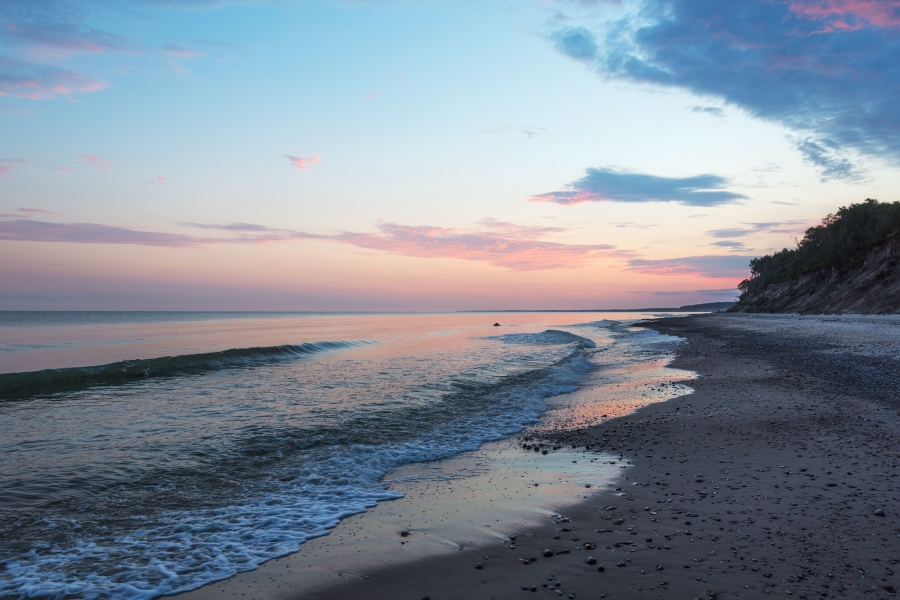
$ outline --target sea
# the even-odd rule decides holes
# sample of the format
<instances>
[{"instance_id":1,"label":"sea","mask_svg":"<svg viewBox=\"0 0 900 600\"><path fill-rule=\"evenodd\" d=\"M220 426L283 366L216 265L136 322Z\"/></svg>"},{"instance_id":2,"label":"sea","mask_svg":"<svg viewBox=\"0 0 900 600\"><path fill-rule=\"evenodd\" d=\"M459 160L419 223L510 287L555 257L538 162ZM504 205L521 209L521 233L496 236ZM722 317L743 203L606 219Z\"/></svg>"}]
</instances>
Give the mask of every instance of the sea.
<instances>
[{"instance_id":1,"label":"sea","mask_svg":"<svg viewBox=\"0 0 900 600\"><path fill-rule=\"evenodd\" d=\"M539 430L547 408L588 381L611 390L628 390L634 406L684 393L662 385L661 369L680 340L633 325L655 313L411 313L0 312L0 598L148 599L198 588L298 550L305 541L328 534L344 518L400 496L385 479L402 466L451 458L531 429ZM571 406L580 427L608 416L604 407Z\"/></svg>"}]
</instances>

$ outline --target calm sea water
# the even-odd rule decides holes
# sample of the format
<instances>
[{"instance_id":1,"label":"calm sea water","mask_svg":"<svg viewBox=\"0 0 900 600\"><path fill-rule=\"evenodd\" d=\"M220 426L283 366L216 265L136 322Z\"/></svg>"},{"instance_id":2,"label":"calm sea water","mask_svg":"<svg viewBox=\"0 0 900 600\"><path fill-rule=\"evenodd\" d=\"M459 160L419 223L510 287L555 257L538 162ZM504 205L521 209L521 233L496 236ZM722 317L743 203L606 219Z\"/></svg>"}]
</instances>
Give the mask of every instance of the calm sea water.
<instances>
[{"instance_id":1,"label":"calm sea water","mask_svg":"<svg viewBox=\"0 0 900 600\"><path fill-rule=\"evenodd\" d=\"M616 313L388 314L116 313L0 313L0 560L0 597L85 598L148 598L195 588L293 551L307 539L327 533L342 518L394 497L381 479L400 465L449 457L511 435L540 420L548 398L574 390L588 371L657 361L671 350L674 339L628 325L645 315Z\"/></svg>"}]
</instances>

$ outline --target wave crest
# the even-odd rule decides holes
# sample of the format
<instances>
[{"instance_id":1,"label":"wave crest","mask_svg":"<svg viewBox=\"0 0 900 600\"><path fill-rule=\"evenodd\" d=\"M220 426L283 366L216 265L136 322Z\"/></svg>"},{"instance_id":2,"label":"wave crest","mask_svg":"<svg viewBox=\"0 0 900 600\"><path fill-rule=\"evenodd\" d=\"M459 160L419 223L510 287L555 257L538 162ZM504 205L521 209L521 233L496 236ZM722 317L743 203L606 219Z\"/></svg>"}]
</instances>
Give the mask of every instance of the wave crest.
<instances>
[{"instance_id":1,"label":"wave crest","mask_svg":"<svg viewBox=\"0 0 900 600\"><path fill-rule=\"evenodd\" d=\"M100 385L120 385L143 379L192 374L226 368L248 366L262 363L294 359L330 350L343 349L370 343L366 341L323 341L319 342L263 347L237 348L214 352L171 356L148 359L126 360L98 366L59 368L28 372L0 374L0 400L24 399L32 396L74 391Z\"/></svg>"}]
</instances>

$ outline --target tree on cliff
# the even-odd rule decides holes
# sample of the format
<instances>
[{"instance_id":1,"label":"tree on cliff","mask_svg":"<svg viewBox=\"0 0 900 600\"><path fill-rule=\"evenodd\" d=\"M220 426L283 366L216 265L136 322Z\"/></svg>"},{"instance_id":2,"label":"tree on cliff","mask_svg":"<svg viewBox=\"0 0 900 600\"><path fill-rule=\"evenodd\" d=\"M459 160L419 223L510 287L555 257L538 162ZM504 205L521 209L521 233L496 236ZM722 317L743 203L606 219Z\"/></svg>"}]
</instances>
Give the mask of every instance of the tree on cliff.
<instances>
[{"instance_id":1,"label":"tree on cliff","mask_svg":"<svg viewBox=\"0 0 900 600\"><path fill-rule=\"evenodd\" d=\"M900 233L900 202L880 202L874 199L867 199L863 202L838 209L837 213L827 215L819 226L810 227L794 249L786 249L750 261L751 277L741 282L738 287L744 295L758 291L770 284L789 280L813 271L828 270L842 273L862 265L867 255L875 246Z\"/></svg>"}]
</instances>

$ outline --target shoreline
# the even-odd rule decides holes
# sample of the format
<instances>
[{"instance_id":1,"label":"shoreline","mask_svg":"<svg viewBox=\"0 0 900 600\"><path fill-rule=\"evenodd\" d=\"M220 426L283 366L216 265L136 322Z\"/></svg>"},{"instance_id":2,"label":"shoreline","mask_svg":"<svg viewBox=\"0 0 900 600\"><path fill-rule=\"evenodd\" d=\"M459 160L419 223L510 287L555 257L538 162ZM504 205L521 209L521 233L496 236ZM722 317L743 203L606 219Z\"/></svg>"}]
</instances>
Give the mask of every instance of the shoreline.
<instances>
[{"instance_id":1,"label":"shoreline","mask_svg":"<svg viewBox=\"0 0 900 600\"><path fill-rule=\"evenodd\" d=\"M499 539L405 563L366 569L317 590L299 592L297 575L267 572L280 587L278 592L255 596L237 588L235 577L220 583L219 595L270 598L521 598L525 589L570 598L892 597L900 555L896 484L898 475L900 427L892 400L898 399L891 373L872 379L871 364L887 368L899 361L897 336L883 338L884 324L860 319L843 338L835 333L848 319L810 318L785 330L786 318L708 315L654 320L641 326L686 338L670 367L699 373L693 394L654 404L596 426L552 433L551 440L583 451L616 453L635 463L623 471L614 487L593 488L591 496L565 510L566 521L546 517L508 527ZM839 374L820 369L829 360L845 369L855 364L871 378L860 392L849 396ZM767 344L782 350L765 358ZM259 569L242 576L262 575Z\"/></svg>"}]
</instances>

